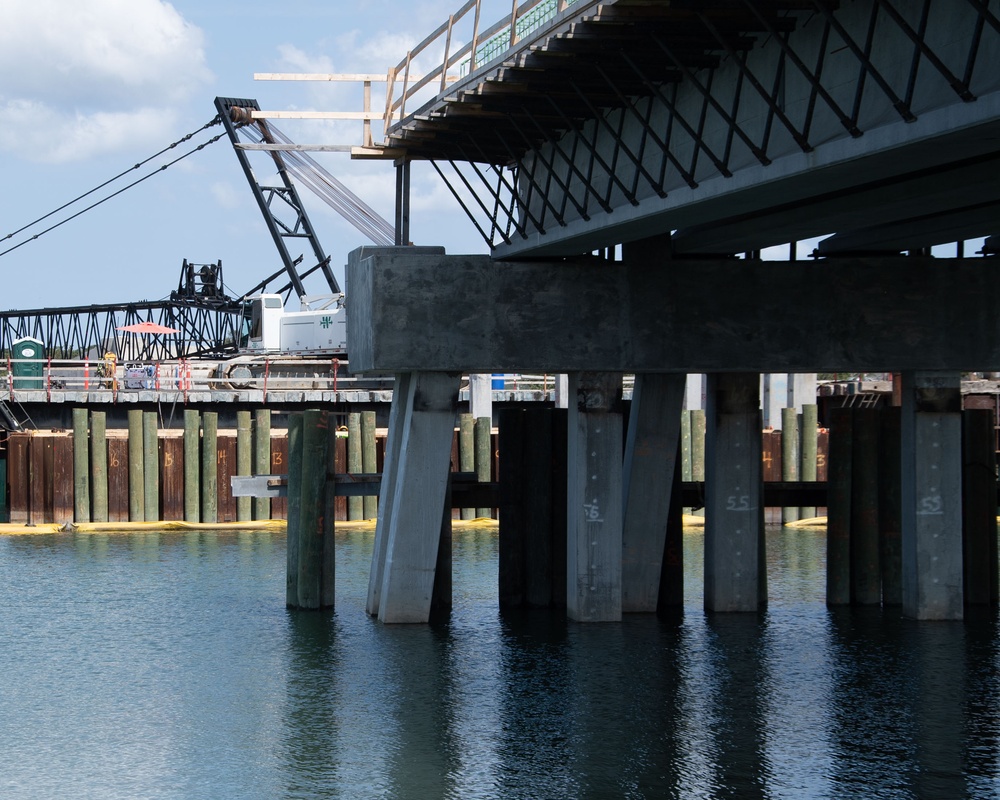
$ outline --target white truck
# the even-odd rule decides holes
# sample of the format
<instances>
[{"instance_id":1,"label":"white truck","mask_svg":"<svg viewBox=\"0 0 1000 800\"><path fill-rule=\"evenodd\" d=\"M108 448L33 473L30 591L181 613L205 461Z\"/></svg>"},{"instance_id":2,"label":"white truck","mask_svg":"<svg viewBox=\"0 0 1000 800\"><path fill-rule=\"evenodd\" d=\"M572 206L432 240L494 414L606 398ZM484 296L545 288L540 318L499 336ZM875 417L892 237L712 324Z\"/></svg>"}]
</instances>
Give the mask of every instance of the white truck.
<instances>
[{"instance_id":1,"label":"white truck","mask_svg":"<svg viewBox=\"0 0 1000 800\"><path fill-rule=\"evenodd\" d=\"M320 388L329 385L329 379L336 376L347 377L345 368L341 373L341 363L347 360L347 342L346 313L343 294L303 299L303 310L293 312L285 310L281 296L277 294L258 294L247 298L250 305L249 328L245 341L241 342L240 354L220 364L215 376L234 389L260 388L269 381L272 388L301 389Z\"/></svg>"}]
</instances>

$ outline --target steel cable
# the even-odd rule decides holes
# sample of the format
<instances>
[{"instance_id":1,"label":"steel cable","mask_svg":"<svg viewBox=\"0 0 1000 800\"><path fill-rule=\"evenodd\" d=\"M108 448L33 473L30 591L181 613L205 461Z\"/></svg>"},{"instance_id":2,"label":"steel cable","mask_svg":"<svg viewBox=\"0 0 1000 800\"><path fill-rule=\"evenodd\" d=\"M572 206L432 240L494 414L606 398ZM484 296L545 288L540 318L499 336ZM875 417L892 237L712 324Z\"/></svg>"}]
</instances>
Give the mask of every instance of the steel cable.
<instances>
[{"instance_id":1,"label":"steel cable","mask_svg":"<svg viewBox=\"0 0 1000 800\"><path fill-rule=\"evenodd\" d=\"M219 122L217 117L210 122L190 133L156 153L90 190L11 233L3 237L4 242L105 187L163 154L190 140L194 136ZM221 133L175 159L161 166L154 171L133 182L51 226L11 247L0 252L1 257L44 235L142 182L224 137L225 133Z\"/></svg>"}]
</instances>

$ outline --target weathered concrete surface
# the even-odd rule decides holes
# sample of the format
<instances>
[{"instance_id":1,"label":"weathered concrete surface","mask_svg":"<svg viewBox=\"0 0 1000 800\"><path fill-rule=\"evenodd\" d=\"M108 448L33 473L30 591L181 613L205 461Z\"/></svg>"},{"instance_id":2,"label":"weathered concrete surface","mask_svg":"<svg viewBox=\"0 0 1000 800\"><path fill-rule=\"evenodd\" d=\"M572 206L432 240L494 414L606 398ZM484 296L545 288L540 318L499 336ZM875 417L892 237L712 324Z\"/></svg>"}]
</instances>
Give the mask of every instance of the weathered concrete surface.
<instances>
[{"instance_id":1,"label":"weathered concrete surface","mask_svg":"<svg viewBox=\"0 0 1000 800\"><path fill-rule=\"evenodd\" d=\"M847 259L838 262L674 261L665 264L617 262L589 259L560 262L502 262L483 256L401 254L368 249L374 255L348 264L348 337L353 372L390 373L408 371L503 372L720 372L902 371L924 369L1000 371L1000 274L987 259L948 260L927 258Z\"/></svg>"},{"instance_id":2,"label":"weathered concrete surface","mask_svg":"<svg viewBox=\"0 0 1000 800\"><path fill-rule=\"evenodd\" d=\"M708 375L706 449L705 570L704 602L706 610L723 612L736 611L756 611L766 603L766 572L764 568L764 530L762 496L761 416L759 409L759 376L749 373Z\"/></svg>"},{"instance_id":3,"label":"weathered concrete surface","mask_svg":"<svg viewBox=\"0 0 1000 800\"><path fill-rule=\"evenodd\" d=\"M579 373L570 375L570 393L577 399L569 406L567 477L567 614L570 619L589 622L620 621L622 612L622 444L621 375L617 373Z\"/></svg>"},{"instance_id":4,"label":"weathered concrete surface","mask_svg":"<svg viewBox=\"0 0 1000 800\"><path fill-rule=\"evenodd\" d=\"M390 462L385 465L384 473L388 478L387 490L394 493L383 513L385 527L381 533L385 537L383 573L380 594L374 599L370 592L367 606L370 612L377 604L378 620L387 623L421 623L429 620L445 502L449 479L452 434L455 426L459 375L436 373L415 375L408 382L406 395L394 397L394 405L400 405L392 426L393 434L401 433L398 445L390 445ZM376 550L376 558L383 548L380 541Z\"/></svg>"},{"instance_id":5,"label":"weathered concrete surface","mask_svg":"<svg viewBox=\"0 0 1000 800\"><path fill-rule=\"evenodd\" d=\"M680 466L677 462L680 421L686 378L684 374L645 374L636 376L627 436L623 473L623 492L624 514L622 572L622 612L656 612L674 473Z\"/></svg>"},{"instance_id":6,"label":"weathered concrete surface","mask_svg":"<svg viewBox=\"0 0 1000 800\"><path fill-rule=\"evenodd\" d=\"M904 373L901 437L902 455L902 549L903 615L915 619L961 619L963 614L962 471L960 375L956 372L949 373Z\"/></svg>"}]
</instances>

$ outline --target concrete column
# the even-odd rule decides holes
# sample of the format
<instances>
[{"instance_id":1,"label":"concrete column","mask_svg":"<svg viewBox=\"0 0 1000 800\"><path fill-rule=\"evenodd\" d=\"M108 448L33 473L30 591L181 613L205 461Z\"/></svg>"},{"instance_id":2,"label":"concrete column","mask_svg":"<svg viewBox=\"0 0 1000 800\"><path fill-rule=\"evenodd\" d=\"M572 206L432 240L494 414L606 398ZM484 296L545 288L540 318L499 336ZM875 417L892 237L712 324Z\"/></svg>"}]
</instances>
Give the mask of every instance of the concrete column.
<instances>
[{"instance_id":1,"label":"concrete column","mask_svg":"<svg viewBox=\"0 0 1000 800\"><path fill-rule=\"evenodd\" d=\"M570 402L570 393L568 375L564 374L557 374L554 376L554 388L555 408L568 409Z\"/></svg>"},{"instance_id":2,"label":"concrete column","mask_svg":"<svg viewBox=\"0 0 1000 800\"><path fill-rule=\"evenodd\" d=\"M567 540L567 616L578 621L619 621L622 613L622 452L621 375L617 373L585 373L570 374L571 396L575 395L576 401L570 404L568 431Z\"/></svg>"},{"instance_id":3,"label":"concrete column","mask_svg":"<svg viewBox=\"0 0 1000 800\"><path fill-rule=\"evenodd\" d=\"M407 399L414 373L400 373L395 376L395 385L388 426L382 478L379 491L379 507L381 511L377 519L366 607L367 614L378 617L381 596L386 554L389 536L389 525L393 515L392 511L405 422Z\"/></svg>"},{"instance_id":4,"label":"concrete column","mask_svg":"<svg viewBox=\"0 0 1000 800\"><path fill-rule=\"evenodd\" d=\"M684 408L688 410L704 409L705 405L705 374L688 374L685 389L685 403Z\"/></svg>"},{"instance_id":5,"label":"concrete column","mask_svg":"<svg viewBox=\"0 0 1000 800\"><path fill-rule=\"evenodd\" d=\"M656 612L659 586L675 469L679 469L677 461L680 418L686 379L684 374L649 374L636 374L628 427L623 474L624 512L622 570L622 612Z\"/></svg>"},{"instance_id":6,"label":"concrete column","mask_svg":"<svg viewBox=\"0 0 1000 800\"><path fill-rule=\"evenodd\" d=\"M788 394L787 407L795 408L798 413L803 413L803 407L816 403L818 377L816 373L797 373L788 375Z\"/></svg>"},{"instance_id":7,"label":"concrete column","mask_svg":"<svg viewBox=\"0 0 1000 800\"><path fill-rule=\"evenodd\" d=\"M769 427L775 430L781 430L783 424L782 411L786 406L788 401L789 389L788 375L783 373L771 373L760 376L760 381L762 396L763 427Z\"/></svg>"},{"instance_id":8,"label":"concrete column","mask_svg":"<svg viewBox=\"0 0 1000 800\"><path fill-rule=\"evenodd\" d=\"M469 378L469 411L473 418L486 417L492 418L492 374L471 374Z\"/></svg>"},{"instance_id":9,"label":"concrete column","mask_svg":"<svg viewBox=\"0 0 1000 800\"><path fill-rule=\"evenodd\" d=\"M919 619L961 619L963 615L962 549L961 420L960 373L943 372L904 372L902 378L901 470L902 476L902 572L904 616Z\"/></svg>"},{"instance_id":10,"label":"concrete column","mask_svg":"<svg viewBox=\"0 0 1000 800\"><path fill-rule=\"evenodd\" d=\"M429 620L438 549L441 536L441 521L448 485L452 438L455 424L460 380L458 375L443 373L415 373L412 378L403 402L399 451L392 453L395 462L386 464L386 472L394 472L392 507L383 510L383 517L389 514L381 593L378 603L378 619L385 623L421 623Z\"/></svg>"},{"instance_id":11,"label":"concrete column","mask_svg":"<svg viewBox=\"0 0 1000 800\"><path fill-rule=\"evenodd\" d=\"M766 601L766 573L764 569L764 526L763 521L761 420L758 375L751 373L725 373L708 375L706 450L705 605L708 611L757 611Z\"/></svg>"}]
</instances>

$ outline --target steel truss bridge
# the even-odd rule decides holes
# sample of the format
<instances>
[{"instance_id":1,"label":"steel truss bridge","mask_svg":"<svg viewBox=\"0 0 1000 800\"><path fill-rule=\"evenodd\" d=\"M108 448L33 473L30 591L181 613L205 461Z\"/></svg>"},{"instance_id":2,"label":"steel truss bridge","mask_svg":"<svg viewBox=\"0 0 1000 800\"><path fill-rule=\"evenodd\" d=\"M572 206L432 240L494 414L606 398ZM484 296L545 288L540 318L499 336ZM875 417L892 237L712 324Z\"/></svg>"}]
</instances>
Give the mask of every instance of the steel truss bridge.
<instances>
[{"instance_id":1,"label":"steel truss bridge","mask_svg":"<svg viewBox=\"0 0 1000 800\"><path fill-rule=\"evenodd\" d=\"M155 360L220 357L233 352L244 332L243 304L228 303L212 306L180 299L115 304L0 312L0 352L5 357L10 356L12 343L24 337L31 337L44 343L46 356L54 359L99 358L107 351L115 353L120 361ZM154 335L136 335L118 329L139 322L150 322L179 330L176 334Z\"/></svg>"}]
</instances>

